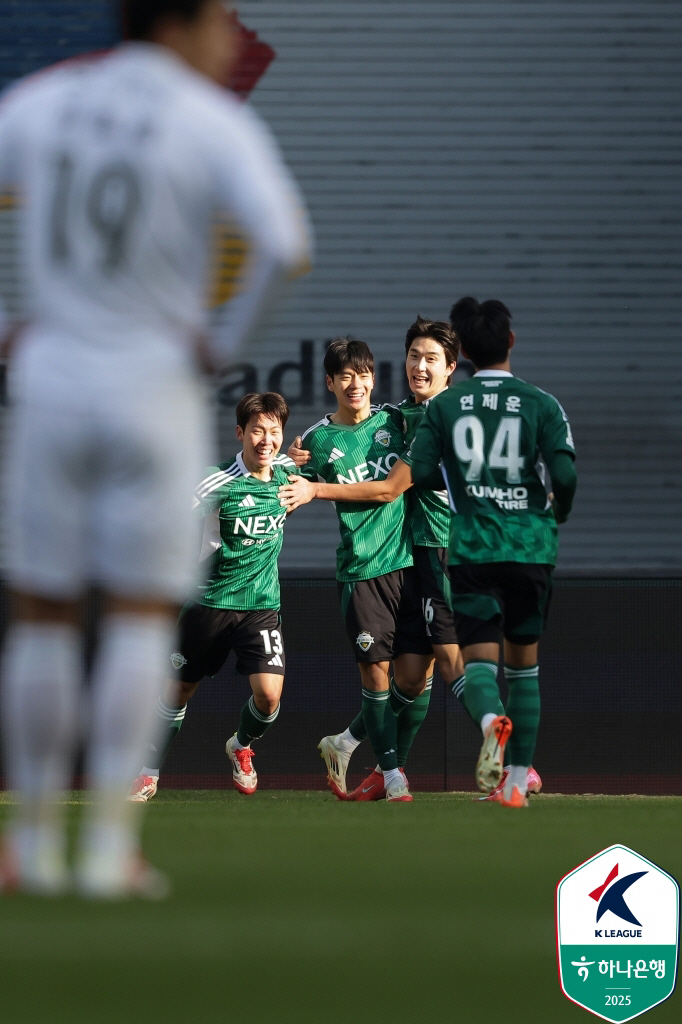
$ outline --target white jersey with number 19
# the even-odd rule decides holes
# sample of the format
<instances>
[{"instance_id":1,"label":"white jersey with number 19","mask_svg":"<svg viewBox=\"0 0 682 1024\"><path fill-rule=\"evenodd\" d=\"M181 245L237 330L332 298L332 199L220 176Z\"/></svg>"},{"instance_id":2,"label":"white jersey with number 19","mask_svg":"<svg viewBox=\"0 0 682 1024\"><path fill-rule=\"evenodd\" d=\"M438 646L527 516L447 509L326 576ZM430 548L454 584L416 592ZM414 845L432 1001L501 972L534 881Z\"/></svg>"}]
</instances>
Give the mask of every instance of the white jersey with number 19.
<instances>
[{"instance_id":1,"label":"white jersey with number 19","mask_svg":"<svg viewBox=\"0 0 682 1024\"><path fill-rule=\"evenodd\" d=\"M206 328L212 224L221 215L235 222L248 247L247 269L228 325L213 343L218 362L224 363L242 342L276 273L288 273L309 258L309 236L302 200L267 128L249 107L193 70L165 47L133 42L102 56L65 64L28 78L11 89L0 107L0 188L15 188L24 202L22 246L27 274L31 320L38 328L59 334L60 350L72 347L77 358L87 358L82 349L118 351L123 357L162 359L190 343Z\"/></svg>"},{"instance_id":2,"label":"white jersey with number 19","mask_svg":"<svg viewBox=\"0 0 682 1024\"><path fill-rule=\"evenodd\" d=\"M80 593L86 580L97 579L113 592L184 599L193 587L195 558L190 495L205 465L213 463L206 412L191 352L208 325L207 298L215 219L224 216L234 221L249 250L237 294L231 301L226 326L208 343L215 362L223 365L243 343L275 282L309 258L309 237L302 201L267 129L249 108L196 72L165 47L133 42L101 57L59 66L14 86L0 107L0 188L14 188L21 199L20 232L31 322L12 358L9 377L11 405L6 481L8 576L15 587L62 598Z\"/></svg>"}]
</instances>

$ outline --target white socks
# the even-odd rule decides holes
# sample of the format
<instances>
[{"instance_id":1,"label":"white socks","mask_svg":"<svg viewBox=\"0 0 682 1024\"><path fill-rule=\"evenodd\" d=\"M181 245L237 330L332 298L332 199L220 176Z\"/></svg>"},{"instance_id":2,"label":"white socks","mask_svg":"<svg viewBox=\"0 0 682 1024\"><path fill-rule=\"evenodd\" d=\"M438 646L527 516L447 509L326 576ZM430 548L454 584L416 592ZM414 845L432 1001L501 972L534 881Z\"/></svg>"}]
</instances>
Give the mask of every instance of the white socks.
<instances>
[{"instance_id":1,"label":"white socks","mask_svg":"<svg viewBox=\"0 0 682 1024\"><path fill-rule=\"evenodd\" d=\"M505 782L504 794L506 799L510 799L514 786L516 786L521 795L525 796L527 792L527 782L528 766L518 766L510 765L508 777Z\"/></svg>"},{"instance_id":2,"label":"white socks","mask_svg":"<svg viewBox=\"0 0 682 1024\"><path fill-rule=\"evenodd\" d=\"M12 626L9 633L4 660L4 729L10 787L18 790L26 801L50 801L69 785L77 726L79 694L83 670L79 632L71 625L23 622L19 621Z\"/></svg>"},{"instance_id":3,"label":"white socks","mask_svg":"<svg viewBox=\"0 0 682 1024\"><path fill-rule=\"evenodd\" d=\"M356 739L347 727L343 733L339 734L338 738L338 742L344 746L352 752L360 745L361 741Z\"/></svg>"},{"instance_id":4,"label":"white socks","mask_svg":"<svg viewBox=\"0 0 682 1024\"><path fill-rule=\"evenodd\" d=\"M96 664L93 675L92 716L87 763L88 786L96 801L88 813L83 846L86 859L90 857L92 872L96 875L106 874L104 863L121 864L138 849L140 821L136 811L137 805L127 800L128 791L147 752L147 745L159 741L155 733L160 721L156 713L156 703L166 675L166 666L175 631L174 623L166 616L113 615L104 620Z\"/></svg>"},{"instance_id":5,"label":"white socks","mask_svg":"<svg viewBox=\"0 0 682 1024\"><path fill-rule=\"evenodd\" d=\"M53 623L37 623L18 621L10 628L4 658L3 718L5 751L9 787L18 793L20 805L8 830L9 841L16 854L22 879L29 888L58 890L65 880L63 810L56 802L70 785L78 723L79 694L83 672L80 635L72 625Z\"/></svg>"},{"instance_id":6,"label":"white socks","mask_svg":"<svg viewBox=\"0 0 682 1024\"><path fill-rule=\"evenodd\" d=\"M483 716L480 724L484 738L490 725L498 716L492 713L488 713Z\"/></svg>"},{"instance_id":7,"label":"white socks","mask_svg":"<svg viewBox=\"0 0 682 1024\"><path fill-rule=\"evenodd\" d=\"M89 788L99 791L117 791L126 795L132 779L136 777L146 752L146 744L155 740L151 735L156 723L156 702L166 675L166 662L174 635L174 624L165 616L112 615L104 622L93 676L92 715L87 769Z\"/></svg>"},{"instance_id":8,"label":"white socks","mask_svg":"<svg viewBox=\"0 0 682 1024\"><path fill-rule=\"evenodd\" d=\"M383 771L384 783L385 787L388 788L391 782L395 780L401 780L399 781L404 782L403 776L399 768Z\"/></svg>"},{"instance_id":9,"label":"white socks","mask_svg":"<svg viewBox=\"0 0 682 1024\"><path fill-rule=\"evenodd\" d=\"M7 834L11 852L15 854L23 887L43 891L58 891L66 882L65 846L60 795L71 785L74 751L80 723L83 668L80 632L69 624L18 621L9 630L4 661L3 719L9 786L17 792L21 803ZM170 617L113 615L104 620L92 688L88 754L88 783L95 799L86 816L83 847L85 875L93 894L117 891L139 844L139 823L135 805L125 799L154 732L156 701L164 680L175 629Z\"/></svg>"}]
</instances>

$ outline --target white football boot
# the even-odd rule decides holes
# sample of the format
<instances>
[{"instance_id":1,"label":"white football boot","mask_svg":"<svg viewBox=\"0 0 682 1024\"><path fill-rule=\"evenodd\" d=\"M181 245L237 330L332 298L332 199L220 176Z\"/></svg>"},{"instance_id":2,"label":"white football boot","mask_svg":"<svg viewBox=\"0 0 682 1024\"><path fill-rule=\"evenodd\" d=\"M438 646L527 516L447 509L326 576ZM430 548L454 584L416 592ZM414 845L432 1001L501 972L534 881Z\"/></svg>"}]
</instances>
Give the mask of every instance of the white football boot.
<instances>
[{"instance_id":1,"label":"white football boot","mask_svg":"<svg viewBox=\"0 0 682 1024\"><path fill-rule=\"evenodd\" d=\"M349 762L353 752L341 739L341 734L324 736L319 743L318 748L327 768L329 785L335 795L341 799L345 798L347 794L346 775Z\"/></svg>"},{"instance_id":2,"label":"white football boot","mask_svg":"<svg viewBox=\"0 0 682 1024\"><path fill-rule=\"evenodd\" d=\"M244 795L250 795L256 792L258 783L257 774L253 766L252 760L254 753L251 747L237 748L237 733L226 742L226 752L232 763L233 769L233 782L236 789Z\"/></svg>"},{"instance_id":3,"label":"white football boot","mask_svg":"<svg viewBox=\"0 0 682 1024\"><path fill-rule=\"evenodd\" d=\"M154 798L157 793L158 787L158 776L140 774L134 781L127 799L131 802L147 802Z\"/></svg>"}]
</instances>

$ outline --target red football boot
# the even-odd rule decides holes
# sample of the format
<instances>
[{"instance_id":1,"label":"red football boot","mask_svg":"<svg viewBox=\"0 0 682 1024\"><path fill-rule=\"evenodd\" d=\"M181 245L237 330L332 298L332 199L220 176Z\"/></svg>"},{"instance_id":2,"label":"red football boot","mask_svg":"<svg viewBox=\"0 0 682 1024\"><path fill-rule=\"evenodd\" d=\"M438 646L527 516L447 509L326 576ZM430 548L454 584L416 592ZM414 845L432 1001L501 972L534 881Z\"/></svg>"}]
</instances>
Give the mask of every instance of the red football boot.
<instances>
[{"instance_id":1,"label":"red football boot","mask_svg":"<svg viewBox=\"0 0 682 1024\"><path fill-rule=\"evenodd\" d=\"M383 773L380 769L375 768L346 799L356 801L374 801L384 799L386 794Z\"/></svg>"}]
</instances>

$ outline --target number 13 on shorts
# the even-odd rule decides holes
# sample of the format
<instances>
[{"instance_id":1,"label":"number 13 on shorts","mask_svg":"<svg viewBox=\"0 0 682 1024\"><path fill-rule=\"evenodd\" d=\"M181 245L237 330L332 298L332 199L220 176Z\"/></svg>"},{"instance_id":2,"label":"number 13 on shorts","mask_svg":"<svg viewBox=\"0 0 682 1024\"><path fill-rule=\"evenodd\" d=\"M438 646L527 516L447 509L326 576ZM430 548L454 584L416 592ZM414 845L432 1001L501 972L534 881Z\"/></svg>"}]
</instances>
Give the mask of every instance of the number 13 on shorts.
<instances>
[{"instance_id":1,"label":"number 13 on shorts","mask_svg":"<svg viewBox=\"0 0 682 1024\"><path fill-rule=\"evenodd\" d=\"M284 650L280 631L276 630L269 630L265 629L260 631L263 641L265 653L268 655L273 654L281 655Z\"/></svg>"}]
</instances>

